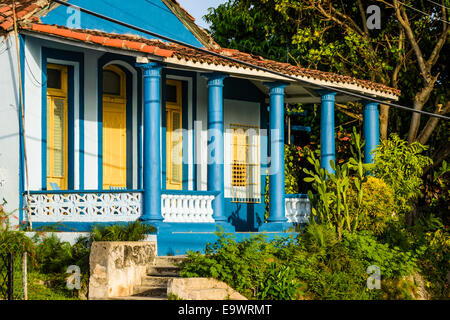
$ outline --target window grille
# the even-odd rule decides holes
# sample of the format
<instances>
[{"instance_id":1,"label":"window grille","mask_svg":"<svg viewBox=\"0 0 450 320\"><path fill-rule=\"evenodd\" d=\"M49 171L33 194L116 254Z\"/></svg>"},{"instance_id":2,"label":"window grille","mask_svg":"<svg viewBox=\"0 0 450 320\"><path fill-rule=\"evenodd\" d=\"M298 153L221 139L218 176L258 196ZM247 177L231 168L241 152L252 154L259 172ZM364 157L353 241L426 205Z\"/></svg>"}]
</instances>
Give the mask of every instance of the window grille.
<instances>
[{"instance_id":1,"label":"window grille","mask_svg":"<svg viewBox=\"0 0 450 320\"><path fill-rule=\"evenodd\" d=\"M260 164L260 140L259 127L243 125L231 124L232 134L232 150L231 171L232 202L239 203L261 203L261 187Z\"/></svg>"}]
</instances>

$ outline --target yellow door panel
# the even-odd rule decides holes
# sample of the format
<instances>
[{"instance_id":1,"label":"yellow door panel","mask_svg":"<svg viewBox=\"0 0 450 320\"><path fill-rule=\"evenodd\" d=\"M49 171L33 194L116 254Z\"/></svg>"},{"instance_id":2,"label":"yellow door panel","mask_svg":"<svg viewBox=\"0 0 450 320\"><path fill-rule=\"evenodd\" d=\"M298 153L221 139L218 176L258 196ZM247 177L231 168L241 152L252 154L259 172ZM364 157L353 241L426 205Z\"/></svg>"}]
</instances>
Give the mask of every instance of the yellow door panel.
<instances>
[{"instance_id":1,"label":"yellow door panel","mask_svg":"<svg viewBox=\"0 0 450 320\"><path fill-rule=\"evenodd\" d=\"M126 144L126 109L125 84L125 75L120 68L113 66L109 66L104 69L106 72L105 77L111 76L111 79L103 78L109 81L108 86L114 89L114 82L116 78L121 82L116 85L120 87L116 95L112 89L106 92L113 92L109 94L103 93L103 188L108 189L112 187L126 188L127 176L126 152L127 148ZM115 75L119 77L112 77Z\"/></svg>"},{"instance_id":2,"label":"yellow door panel","mask_svg":"<svg viewBox=\"0 0 450 320\"><path fill-rule=\"evenodd\" d=\"M47 87L47 189L52 190L51 183L56 183L60 189L65 190L68 188L68 111L67 76L67 66L60 65L48 64L47 69L48 84Z\"/></svg>"},{"instance_id":3,"label":"yellow door panel","mask_svg":"<svg viewBox=\"0 0 450 320\"><path fill-rule=\"evenodd\" d=\"M182 133L182 114L181 81L167 80L167 86L172 88L173 97L172 97L166 101L166 122L167 126L166 135L166 171L167 175L166 180L166 188L170 190L182 190L182 178L183 174L182 165L183 144Z\"/></svg>"}]
</instances>

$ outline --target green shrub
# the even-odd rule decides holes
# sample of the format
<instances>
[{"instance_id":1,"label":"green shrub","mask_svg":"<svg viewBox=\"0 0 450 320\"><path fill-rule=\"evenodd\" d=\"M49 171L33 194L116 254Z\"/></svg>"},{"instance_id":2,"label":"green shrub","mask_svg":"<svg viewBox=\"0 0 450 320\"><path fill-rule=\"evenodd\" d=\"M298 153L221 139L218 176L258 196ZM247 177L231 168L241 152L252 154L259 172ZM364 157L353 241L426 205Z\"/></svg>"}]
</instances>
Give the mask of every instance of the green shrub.
<instances>
[{"instance_id":1,"label":"green shrub","mask_svg":"<svg viewBox=\"0 0 450 320\"><path fill-rule=\"evenodd\" d=\"M39 271L46 274L51 273L62 273L66 272L68 266L73 264L71 245L67 242L62 242L54 233L49 236L44 238L36 244L36 259Z\"/></svg>"},{"instance_id":2,"label":"green shrub","mask_svg":"<svg viewBox=\"0 0 450 320\"><path fill-rule=\"evenodd\" d=\"M285 265L275 262L271 262L266 271L266 275L262 282L260 282L258 290L257 298L261 300L294 300L297 296L297 292L299 287L299 283L297 282L296 277L295 270Z\"/></svg>"},{"instance_id":3,"label":"green shrub","mask_svg":"<svg viewBox=\"0 0 450 320\"><path fill-rule=\"evenodd\" d=\"M422 145L418 142L409 143L399 138L397 134L391 134L390 139L382 140L380 144L375 151L374 166L373 172L375 176L382 179L392 187L395 195L396 212L403 214L409 212L413 209L414 201L420 196L423 185L422 177L424 168L432 163L432 159L421 154L429 148Z\"/></svg>"},{"instance_id":4,"label":"green shrub","mask_svg":"<svg viewBox=\"0 0 450 320\"><path fill-rule=\"evenodd\" d=\"M94 227L90 234L91 241L141 241L146 238L147 234L152 233L156 231L155 227L147 223L138 220L125 224L115 224L107 226L94 226Z\"/></svg>"},{"instance_id":5,"label":"green shrub","mask_svg":"<svg viewBox=\"0 0 450 320\"><path fill-rule=\"evenodd\" d=\"M358 230L366 230L371 231L374 235L379 235L383 234L389 222L396 218L394 203L394 195L391 187L382 180L371 176L369 176L366 181L363 182L361 187L362 191L362 200L360 204L361 220L358 225ZM358 212L358 193L352 188L350 188L348 196L349 212Z\"/></svg>"},{"instance_id":6,"label":"green shrub","mask_svg":"<svg viewBox=\"0 0 450 320\"><path fill-rule=\"evenodd\" d=\"M236 242L234 236L221 233L218 236L218 240L213 244L207 244L204 255L197 252L189 252L187 260L182 263L181 277L212 277L217 279L226 283L248 298L252 298L291 299L295 296L295 282L293 282L293 271L277 264L275 256L273 254L276 249L273 243L266 241L264 236L260 235L255 236L245 239L240 242ZM282 277L278 279L274 279L278 275Z\"/></svg>"},{"instance_id":7,"label":"green shrub","mask_svg":"<svg viewBox=\"0 0 450 320\"><path fill-rule=\"evenodd\" d=\"M353 156L346 162L341 165L338 165L331 161L331 167L336 172L330 173L320 166L321 164L315 153L319 154L319 150L310 153L307 159L314 166L314 171L305 168L304 172L309 175L304 181L310 183L314 193L308 190L308 195L310 199L312 207L312 218L323 224L327 224L337 230L339 240L344 230L351 232L358 230L361 223L364 221L366 212L363 208L363 202L364 190L361 185L367 180L367 173L373 168L373 164L365 164L362 160L362 149L364 144L354 129L352 136L353 145L351 147ZM352 189L355 190L352 200L350 199L350 193ZM354 206L349 205L351 200Z\"/></svg>"}]
</instances>

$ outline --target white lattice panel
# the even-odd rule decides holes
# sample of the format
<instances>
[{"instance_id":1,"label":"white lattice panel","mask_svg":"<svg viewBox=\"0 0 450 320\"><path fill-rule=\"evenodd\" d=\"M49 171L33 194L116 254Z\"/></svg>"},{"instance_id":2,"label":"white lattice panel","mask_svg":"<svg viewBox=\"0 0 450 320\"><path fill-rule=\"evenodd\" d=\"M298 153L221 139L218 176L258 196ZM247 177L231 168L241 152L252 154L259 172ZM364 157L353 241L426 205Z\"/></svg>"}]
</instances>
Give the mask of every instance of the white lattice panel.
<instances>
[{"instance_id":1,"label":"white lattice panel","mask_svg":"<svg viewBox=\"0 0 450 320\"><path fill-rule=\"evenodd\" d=\"M134 221L141 216L142 198L140 193L101 193L57 194L31 194L28 198L25 194L24 199L27 208L33 222L59 222L64 221L69 222L105 222L128 221Z\"/></svg>"},{"instance_id":2,"label":"white lattice panel","mask_svg":"<svg viewBox=\"0 0 450 320\"><path fill-rule=\"evenodd\" d=\"M215 222L213 216L212 200L216 197L207 195L177 195L163 194L161 201L162 215L164 218L164 222L181 222L202 223Z\"/></svg>"},{"instance_id":3,"label":"white lattice panel","mask_svg":"<svg viewBox=\"0 0 450 320\"><path fill-rule=\"evenodd\" d=\"M285 214L288 222L295 223L307 223L311 213L311 208L309 199L305 198L285 198Z\"/></svg>"}]
</instances>

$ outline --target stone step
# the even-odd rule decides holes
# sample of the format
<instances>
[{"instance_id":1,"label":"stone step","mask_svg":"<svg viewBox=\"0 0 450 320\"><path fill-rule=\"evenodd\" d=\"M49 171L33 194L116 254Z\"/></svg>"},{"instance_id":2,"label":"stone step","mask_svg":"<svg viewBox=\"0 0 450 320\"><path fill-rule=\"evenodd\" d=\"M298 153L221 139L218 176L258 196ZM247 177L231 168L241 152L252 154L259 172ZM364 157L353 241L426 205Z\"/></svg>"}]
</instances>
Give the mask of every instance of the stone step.
<instances>
[{"instance_id":1,"label":"stone step","mask_svg":"<svg viewBox=\"0 0 450 320\"><path fill-rule=\"evenodd\" d=\"M108 298L108 300L132 300L130 301L137 300L168 300L167 296L128 296L126 297L116 297Z\"/></svg>"},{"instance_id":2,"label":"stone step","mask_svg":"<svg viewBox=\"0 0 450 320\"><path fill-rule=\"evenodd\" d=\"M144 297L167 297L167 286L154 286L140 285L135 288L133 296Z\"/></svg>"},{"instance_id":3,"label":"stone step","mask_svg":"<svg viewBox=\"0 0 450 320\"><path fill-rule=\"evenodd\" d=\"M181 256L158 256L155 258L154 265L159 266L176 266L185 260L186 260L187 257L183 255Z\"/></svg>"},{"instance_id":4,"label":"stone step","mask_svg":"<svg viewBox=\"0 0 450 320\"><path fill-rule=\"evenodd\" d=\"M141 284L145 286L161 286L159 287L167 286L168 281L174 277L166 276L146 276L142 278L142 282Z\"/></svg>"},{"instance_id":5,"label":"stone step","mask_svg":"<svg viewBox=\"0 0 450 320\"><path fill-rule=\"evenodd\" d=\"M224 300L229 299L229 295L226 289L218 288L214 288L210 289L196 289L189 291L189 295L192 300Z\"/></svg>"},{"instance_id":6,"label":"stone step","mask_svg":"<svg viewBox=\"0 0 450 320\"><path fill-rule=\"evenodd\" d=\"M179 276L180 270L180 268L173 266L158 266L154 265L156 266L150 266L147 270L147 275L150 276L160 276L158 277L164 276L168 276L175 277Z\"/></svg>"}]
</instances>

